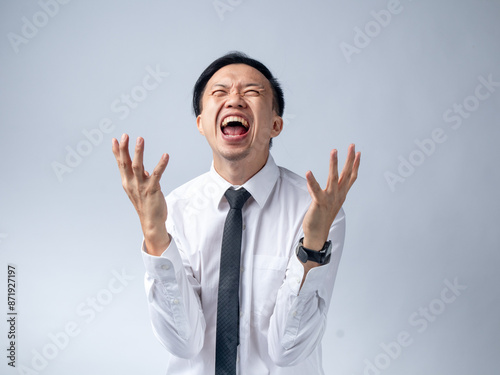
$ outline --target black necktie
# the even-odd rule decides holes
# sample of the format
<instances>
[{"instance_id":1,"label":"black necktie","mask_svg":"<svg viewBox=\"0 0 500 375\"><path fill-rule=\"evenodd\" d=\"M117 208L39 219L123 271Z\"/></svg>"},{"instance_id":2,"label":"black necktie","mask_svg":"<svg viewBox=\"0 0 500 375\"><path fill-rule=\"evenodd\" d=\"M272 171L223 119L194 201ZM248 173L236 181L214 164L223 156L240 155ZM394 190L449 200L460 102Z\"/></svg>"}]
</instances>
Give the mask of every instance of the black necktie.
<instances>
[{"instance_id":1,"label":"black necktie","mask_svg":"<svg viewBox=\"0 0 500 375\"><path fill-rule=\"evenodd\" d=\"M242 237L242 214L241 209L250 195L244 188L236 190L227 190L225 195L230 205L230 209L226 218L224 229L222 242L218 294L216 337L216 375L236 375L236 367L237 347L239 343L239 294L240 266L241 245Z\"/></svg>"}]
</instances>

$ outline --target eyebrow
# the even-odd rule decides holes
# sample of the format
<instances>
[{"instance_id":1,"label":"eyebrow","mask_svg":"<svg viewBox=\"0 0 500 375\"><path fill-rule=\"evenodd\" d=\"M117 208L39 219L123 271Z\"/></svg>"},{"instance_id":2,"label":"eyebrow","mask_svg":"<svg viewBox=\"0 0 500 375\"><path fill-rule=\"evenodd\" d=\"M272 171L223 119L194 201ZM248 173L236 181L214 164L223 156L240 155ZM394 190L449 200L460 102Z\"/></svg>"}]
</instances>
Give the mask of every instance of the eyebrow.
<instances>
[{"instance_id":1,"label":"eyebrow","mask_svg":"<svg viewBox=\"0 0 500 375\"><path fill-rule=\"evenodd\" d=\"M251 87L257 87L263 90L266 88L262 85L258 83L247 83L243 86L244 88ZM228 88L229 86L225 84L221 83L216 83L212 85L212 88L217 87L219 87Z\"/></svg>"},{"instance_id":2,"label":"eyebrow","mask_svg":"<svg viewBox=\"0 0 500 375\"><path fill-rule=\"evenodd\" d=\"M258 83L248 83L244 85L245 88L254 86L258 87L262 89L264 89L264 86Z\"/></svg>"},{"instance_id":3,"label":"eyebrow","mask_svg":"<svg viewBox=\"0 0 500 375\"><path fill-rule=\"evenodd\" d=\"M220 83L216 83L212 85L212 89L214 87L219 87L228 88L228 86L224 84Z\"/></svg>"}]
</instances>

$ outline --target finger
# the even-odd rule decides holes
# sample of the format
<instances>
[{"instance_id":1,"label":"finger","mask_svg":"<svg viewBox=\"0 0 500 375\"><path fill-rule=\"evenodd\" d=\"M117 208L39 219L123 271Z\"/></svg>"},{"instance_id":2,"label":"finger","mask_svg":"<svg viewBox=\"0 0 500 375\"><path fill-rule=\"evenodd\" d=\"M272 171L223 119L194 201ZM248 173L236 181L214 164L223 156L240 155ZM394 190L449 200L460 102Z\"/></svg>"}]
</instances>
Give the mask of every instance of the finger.
<instances>
[{"instance_id":1,"label":"finger","mask_svg":"<svg viewBox=\"0 0 500 375\"><path fill-rule=\"evenodd\" d=\"M141 181L146 177L145 173L144 172L143 160L144 148L144 140L142 137L138 137L136 141L135 149L134 153L134 157L132 161L132 169L134 173L135 178Z\"/></svg>"},{"instance_id":2,"label":"finger","mask_svg":"<svg viewBox=\"0 0 500 375\"><path fill-rule=\"evenodd\" d=\"M318 200L322 191L321 187L315 178L312 172L308 171L306 174L306 177L308 190L313 200Z\"/></svg>"},{"instance_id":3,"label":"finger","mask_svg":"<svg viewBox=\"0 0 500 375\"><path fill-rule=\"evenodd\" d=\"M117 139L113 138L112 139L112 151L118 163L119 161L119 155L120 157L119 148L119 143Z\"/></svg>"},{"instance_id":4,"label":"finger","mask_svg":"<svg viewBox=\"0 0 500 375\"><path fill-rule=\"evenodd\" d=\"M344 183L346 181L349 183L355 159L355 146L354 144L350 144L348 151L347 159L346 160L339 179L339 185Z\"/></svg>"},{"instance_id":5,"label":"finger","mask_svg":"<svg viewBox=\"0 0 500 375\"><path fill-rule=\"evenodd\" d=\"M124 178L123 168L121 168L120 153L119 147L119 143L117 139L113 138L112 141L112 151L115 157L121 177Z\"/></svg>"},{"instance_id":6,"label":"finger","mask_svg":"<svg viewBox=\"0 0 500 375\"><path fill-rule=\"evenodd\" d=\"M348 189L350 189L356 180L358 175L358 171L360 163L361 153L359 152L357 152L355 158L354 164L353 167L353 171L352 171Z\"/></svg>"},{"instance_id":7,"label":"finger","mask_svg":"<svg viewBox=\"0 0 500 375\"><path fill-rule=\"evenodd\" d=\"M151 178L152 184L159 184L160 179L168 164L169 159L169 155L167 153L163 154L154 170L153 171L151 175Z\"/></svg>"},{"instance_id":8,"label":"finger","mask_svg":"<svg viewBox=\"0 0 500 375\"><path fill-rule=\"evenodd\" d=\"M335 149L331 151L330 156L329 173L327 183L326 190L328 193L335 192L337 188L338 184L338 153L336 149Z\"/></svg>"},{"instance_id":9,"label":"finger","mask_svg":"<svg viewBox=\"0 0 500 375\"><path fill-rule=\"evenodd\" d=\"M127 134L123 134L119 146L120 156L119 166L123 174L126 178L131 178L133 174L132 172L131 165L132 164L131 159L129 153L128 146L129 138Z\"/></svg>"}]
</instances>

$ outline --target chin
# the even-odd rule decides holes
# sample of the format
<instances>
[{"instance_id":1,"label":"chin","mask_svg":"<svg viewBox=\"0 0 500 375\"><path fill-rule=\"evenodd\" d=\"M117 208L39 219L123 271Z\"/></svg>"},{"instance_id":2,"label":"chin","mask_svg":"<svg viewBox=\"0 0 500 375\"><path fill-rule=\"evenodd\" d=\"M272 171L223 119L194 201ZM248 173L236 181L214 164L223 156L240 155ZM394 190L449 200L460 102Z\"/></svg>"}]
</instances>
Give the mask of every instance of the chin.
<instances>
[{"instance_id":1,"label":"chin","mask_svg":"<svg viewBox=\"0 0 500 375\"><path fill-rule=\"evenodd\" d=\"M240 161L246 158L250 155L250 149L245 149L243 150L238 150L230 151L228 150L223 152L222 151L220 155L225 159L232 162Z\"/></svg>"}]
</instances>

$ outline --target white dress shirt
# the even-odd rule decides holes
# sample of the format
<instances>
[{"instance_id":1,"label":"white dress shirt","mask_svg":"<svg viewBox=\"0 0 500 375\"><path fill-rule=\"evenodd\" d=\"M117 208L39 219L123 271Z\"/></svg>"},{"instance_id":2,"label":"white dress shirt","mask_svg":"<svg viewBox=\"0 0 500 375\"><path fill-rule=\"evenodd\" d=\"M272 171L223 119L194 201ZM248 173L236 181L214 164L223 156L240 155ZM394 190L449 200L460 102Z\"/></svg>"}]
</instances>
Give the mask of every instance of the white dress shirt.
<instances>
[{"instance_id":1,"label":"white dress shirt","mask_svg":"<svg viewBox=\"0 0 500 375\"><path fill-rule=\"evenodd\" d=\"M326 325L327 314L344 241L345 217L342 208L330 228L329 239L333 242L332 255L329 263L310 270L301 289L304 270L295 253L298 241L303 236L302 221L311 201L305 179L284 168L276 166L271 154L265 166L242 186L252 194L242 209L243 220L240 292L240 325L237 370L240 375L310 375L323 374L321 341ZM172 355L168 367L167 375L213 375L215 370L216 319L221 244L224 225L229 206L224 194L231 185L216 172L212 164L211 170L174 190L166 198L168 210L167 229L173 240L160 258L147 253L143 243L143 257L146 268L145 284L153 329L156 336Z\"/></svg>"}]
</instances>

